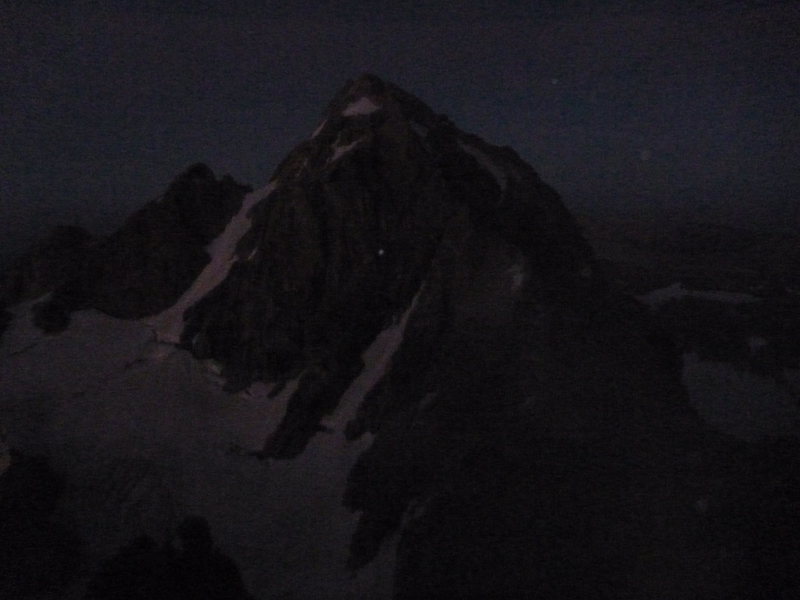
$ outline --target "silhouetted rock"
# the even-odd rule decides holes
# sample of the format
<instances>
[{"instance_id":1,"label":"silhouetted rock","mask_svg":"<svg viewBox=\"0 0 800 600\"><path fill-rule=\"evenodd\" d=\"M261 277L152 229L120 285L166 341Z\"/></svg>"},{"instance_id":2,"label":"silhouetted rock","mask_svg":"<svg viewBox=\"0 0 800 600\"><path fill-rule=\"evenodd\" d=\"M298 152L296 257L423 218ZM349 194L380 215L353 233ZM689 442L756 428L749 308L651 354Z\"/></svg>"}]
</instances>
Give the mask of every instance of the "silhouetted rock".
<instances>
[{"instance_id":1,"label":"silhouetted rock","mask_svg":"<svg viewBox=\"0 0 800 600\"><path fill-rule=\"evenodd\" d=\"M99 240L81 228L72 226L58 226L45 239L38 243L30 250L15 260L0 276L0 305L12 305L22 301L36 298L54 290L68 281L80 276L91 251L95 247Z\"/></svg>"},{"instance_id":2,"label":"silhouetted rock","mask_svg":"<svg viewBox=\"0 0 800 600\"><path fill-rule=\"evenodd\" d=\"M31 597L38 597L42 594L58 594L76 575L80 557L80 542L68 528L53 518L53 513L62 491L64 483L43 458L22 455L12 450L10 467L0 475L0 583L0 597L21 599Z\"/></svg>"},{"instance_id":3,"label":"silhouetted rock","mask_svg":"<svg viewBox=\"0 0 800 600\"><path fill-rule=\"evenodd\" d=\"M94 255L87 283L90 306L116 317L136 318L156 313L173 304L208 262L206 247L224 228L233 213L239 208L243 196L249 188L238 184L228 177L217 180L207 166L199 164L190 167L172 182L162 197L150 203L127 220L123 227L104 242Z\"/></svg>"},{"instance_id":4,"label":"silhouetted rock","mask_svg":"<svg viewBox=\"0 0 800 600\"><path fill-rule=\"evenodd\" d=\"M182 546L177 550L170 545L159 547L153 539L147 536L139 537L119 550L115 555L103 564L100 570L88 584L84 600L252 600L244 588L239 571L234 562L215 548L206 519L199 517L188 517L181 522L177 532Z\"/></svg>"},{"instance_id":5,"label":"silhouetted rock","mask_svg":"<svg viewBox=\"0 0 800 600\"><path fill-rule=\"evenodd\" d=\"M101 241L76 228L58 228L51 237L15 263L0 282L0 302L4 297L8 305L49 292L50 296L36 310L35 323L50 334L68 327L70 312L93 307L115 317L136 318L157 313L174 303L209 261L207 246L224 228L249 188L237 183L227 175L218 180L206 165L199 163L190 167L173 181L163 195L132 215L119 230Z\"/></svg>"}]
</instances>

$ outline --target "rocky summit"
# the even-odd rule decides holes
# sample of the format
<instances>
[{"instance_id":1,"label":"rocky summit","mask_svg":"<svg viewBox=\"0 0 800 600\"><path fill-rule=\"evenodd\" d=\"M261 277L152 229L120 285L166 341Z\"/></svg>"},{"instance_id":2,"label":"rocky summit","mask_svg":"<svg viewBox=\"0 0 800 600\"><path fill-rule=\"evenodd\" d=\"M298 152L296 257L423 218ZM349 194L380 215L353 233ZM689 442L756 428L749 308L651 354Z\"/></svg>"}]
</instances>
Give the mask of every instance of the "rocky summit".
<instances>
[{"instance_id":1,"label":"rocky summit","mask_svg":"<svg viewBox=\"0 0 800 600\"><path fill-rule=\"evenodd\" d=\"M426 339L414 343L422 357L454 331L475 326L491 338L494 328L510 322L516 300L521 300L527 288L586 288L591 282L590 251L557 196L513 151L496 147L463 132L411 96L373 77L364 77L345 88L332 102L315 136L289 154L272 179L274 190L249 213L253 223L235 250L239 259L219 286L187 310L181 341L199 358L212 358L224 365L223 374L233 390L257 380L286 380L304 372L281 429L263 450L268 456L295 456L362 367L360 356L373 339L414 303L410 327L425 319ZM379 427L365 412L362 427Z\"/></svg>"},{"instance_id":2,"label":"rocky summit","mask_svg":"<svg viewBox=\"0 0 800 600\"><path fill-rule=\"evenodd\" d=\"M193 578L200 556L224 574L227 597L290 598L599 598L666 599L779 597L798 580L781 576L799 557L793 531L797 456L793 441L744 444L710 427L693 409L681 380L680 352L643 304L615 289L557 194L514 152L467 133L408 93L370 74L350 82L334 97L312 137L291 151L265 187L253 192L196 164L175 180L163 198L145 207L108 240L77 241L79 265L48 288L39 281L30 289L51 294L36 305L22 291L9 301L12 320L2 340L0 413L12 451L46 456L67 487L58 512L40 519L74 524L84 545L83 572L64 584L74 594L100 598L130 565L143 589L159 589L159 576L180 587ZM44 334L29 323L42 323L43 305L60 320ZM172 532L183 535L194 530L180 555L171 550ZM763 516L755 532L751 516Z\"/></svg>"}]
</instances>

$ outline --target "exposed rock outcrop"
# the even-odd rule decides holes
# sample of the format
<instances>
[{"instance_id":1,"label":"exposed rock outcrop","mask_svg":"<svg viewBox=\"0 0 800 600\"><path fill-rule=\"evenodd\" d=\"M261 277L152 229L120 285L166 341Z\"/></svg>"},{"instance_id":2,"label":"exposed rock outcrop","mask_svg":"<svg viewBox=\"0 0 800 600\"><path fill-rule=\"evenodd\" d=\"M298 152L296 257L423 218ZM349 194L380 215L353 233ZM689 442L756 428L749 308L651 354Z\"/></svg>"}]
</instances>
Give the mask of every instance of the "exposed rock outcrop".
<instances>
[{"instance_id":1,"label":"exposed rock outcrop","mask_svg":"<svg viewBox=\"0 0 800 600\"><path fill-rule=\"evenodd\" d=\"M239 207L243 196L250 189L225 176L218 181L207 166L199 164L190 167L172 182L163 196L136 213L112 236L99 249L92 267L89 297L91 306L116 317L135 318L156 313L171 305L189 285L209 259L205 248L224 228L227 222Z\"/></svg>"},{"instance_id":2,"label":"exposed rock outcrop","mask_svg":"<svg viewBox=\"0 0 800 600\"><path fill-rule=\"evenodd\" d=\"M244 195L250 188L239 184L227 175L218 180L207 165L199 163L189 167L171 183L165 193L132 215L117 232L104 239L96 239L76 228L61 228L49 239L20 260L6 276L3 288L10 304L48 292L53 294L36 309L36 323L46 332L59 332L68 326L70 313L76 309L95 308L112 316L123 318L137 318L157 313L173 304L197 276L210 259L206 248L220 233L241 204Z\"/></svg>"},{"instance_id":3,"label":"exposed rock outcrop","mask_svg":"<svg viewBox=\"0 0 800 600\"><path fill-rule=\"evenodd\" d=\"M73 226L61 226L53 229L49 236L37 244L29 251L15 260L0 276L0 306L9 306L19 302L36 298L50 292L74 278L78 277L90 253L97 245L99 240L83 229Z\"/></svg>"}]
</instances>

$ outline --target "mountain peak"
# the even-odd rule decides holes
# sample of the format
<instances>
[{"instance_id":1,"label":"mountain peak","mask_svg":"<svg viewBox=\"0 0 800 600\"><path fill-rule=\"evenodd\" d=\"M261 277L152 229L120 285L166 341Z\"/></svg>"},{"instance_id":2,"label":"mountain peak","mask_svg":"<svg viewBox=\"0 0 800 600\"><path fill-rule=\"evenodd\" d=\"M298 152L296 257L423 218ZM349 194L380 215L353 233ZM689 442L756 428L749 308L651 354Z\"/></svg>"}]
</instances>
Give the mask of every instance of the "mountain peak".
<instances>
[{"instance_id":1,"label":"mountain peak","mask_svg":"<svg viewBox=\"0 0 800 600\"><path fill-rule=\"evenodd\" d=\"M215 176L213 170L207 165L201 162L197 162L186 168L176 179L181 180L194 180L215 181Z\"/></svg>"},{"instance_id":2,"label":"mountain peak","mask_svg":"<svg viewBox=\"0 0 800 600\"><path fill-rule=\"evenodd\" d=\"M308 140L293 150L281 164L273 177L286 184L292 181L319 180L352 168L354 162L373 161L373 165L380 164L383 176L394 177L414 172L424 163L450 180L465 179L461 183L475 179L476 194L468 194L482 197L477 208L483 211L508 213L529 204L527 199L532 192L551 223L570 220L557 194L540 180L536 172L510 148L493 145L475 135L460 130L444 115L436 112L412 94L372 74L364 74L344 85L329 104L322 120Z\"/></svg>"},{"instance_id":3,"label":"mountain peak","mask_svg":"<svg viewBox=\"0 0 800 600\"><path fill-rule=\"evenodd\" d=\"M264 455L286 458L300 454L326 414L334 409L361 362L361 354L380 331L405 313L418 298L438 327L460 327L463 320L504 321L532 280L553 288L589 283L591 252L559 198L517 154L462 131L411 94L370 74L347 83L330 103L325 118L310 139L296 147L277 169L268 189L243 201L243 213L233 220L244 224L240 240L229 239L224 246L236 249L233 257L212 258L208 269L226 277L211 292L191 299L179 338L199 358L216 360L231 389L241 389L256 381L283 381L304 373L284 421L263 447ZM455 301L469 288L476 297L497 295L491 302ZM354 437L377 425L365 417L349 431ZM438 306L442 297L450 297L451 307Z\"/></svg>"},{"instance_id":4,"label":"mountain peak","mask_svg":"<svg viewBox=\"0 0 800 600\"><path fill-rule=\"evenodd\" d=\"M168 532L176 529L186 551L185 510L210 520L259 596L406 598L442 597L597 597L653 598L668 592L674 598L740 596L696 565L709 563L739 586L742 563L790 565L772 549L790 546L783 534L760 555L736 553L720 562L720 548L750 548L751 529L697 538L705 523L736 523L738 515L792 503L749 494L774 480L748 477L736 488L723 479L749 465L698 421L688 405L670 345L648 324L645 308L597 283L591 251L559 198L516 153L461 130L410 94L370 74L349 82L333 100L318 131L289 154L266 187L251 191L196 165L109 238L90 245L85 267L38 309L20 306L2 342L0 410L13 443L35 453L47 449L69 485L56 513L79 530L90 561L80 572L97 572L101 555L136 535L165 535L163 559L124 549L107 565L157 565L152 589L163 589L166 564L189 564L173 551ZM107 314L81 310L69 331L47 338L18 318L31 315L54 330L68 326L63 311L94 307ZM189 523L205 554L213 552L207 526L195 516ZM393 580L394 592L376 592L380 578ZM359 569L375 558L375 569L355 576L344 568ZM29 549L27 530L14 548ZM43 262L34 261L27 273L41 273ZM0 439L0 472L8 464ZM2 481L21 471L14 461ZM225 566L225 581L235 581L235 571ZM686 547L691 560L673 560ZM265 470L252 457L272 461ZM795 449L781 449L781 462Z\"/></svg>"},{"instance_id":5,"label":"mountain peak","mask_svg":"<svg viewBox=\"0 0 800 600\"><path fill-rule=\"evenodd\" d=\"M374 74L365 73L355 79L347 81L335 95L328 108L327 114L332 115L336 113L350 113L349 117L356 115L352 108L348 111L349 106L360 100L368 100L378 107L391 100L393 93L402 92L400 88L383 80Z\"/></svg>"},{"instance_id":6,"label":"mountain peak","mask_svg":"<svg viewBox=\"0 0 800 600\"><path fill-rule=\"evenodd\" d=\"M375 74L369 73L363 73L356 78L347 82L340 93L344 92L347 96L368 95L381 95L385 94L390 86L385 81Z\"/></svg>"}]
</instances>

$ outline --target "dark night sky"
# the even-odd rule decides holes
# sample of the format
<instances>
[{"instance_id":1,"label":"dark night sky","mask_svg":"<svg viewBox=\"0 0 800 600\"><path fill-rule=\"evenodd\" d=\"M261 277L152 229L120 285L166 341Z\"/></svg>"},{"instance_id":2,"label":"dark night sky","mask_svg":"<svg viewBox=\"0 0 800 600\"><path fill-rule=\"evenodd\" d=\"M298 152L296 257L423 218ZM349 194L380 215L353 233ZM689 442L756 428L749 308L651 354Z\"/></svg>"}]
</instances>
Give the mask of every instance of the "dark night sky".
<instances>
[{"instance_id":1,"label":"dark night sky","mask_svg":"<svg viewBox=\"0 0 800 600\"><path fill-rule=\"evenodd\" d=\"M181 169L198 160L253 186L264 184L284 153L312 133L327 102L346 80L368 70L405 88L464 128L494 143L513 146L573 206L711 206L725 218L751 219L768 207L781 216L798 215L800 71L800 2L708 1L594 2L572 0L528 2L466 0L456 3L382 1L355 3L308 0L302 2L70 1L0 0L0 238L6 251L60 223L76 223L106 233L134 209L158 195Z\"/></svg>"}]
</instances>

